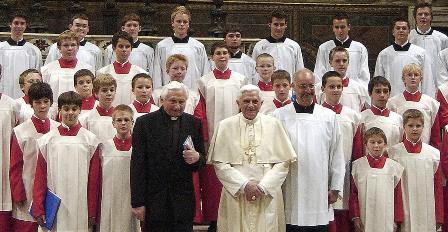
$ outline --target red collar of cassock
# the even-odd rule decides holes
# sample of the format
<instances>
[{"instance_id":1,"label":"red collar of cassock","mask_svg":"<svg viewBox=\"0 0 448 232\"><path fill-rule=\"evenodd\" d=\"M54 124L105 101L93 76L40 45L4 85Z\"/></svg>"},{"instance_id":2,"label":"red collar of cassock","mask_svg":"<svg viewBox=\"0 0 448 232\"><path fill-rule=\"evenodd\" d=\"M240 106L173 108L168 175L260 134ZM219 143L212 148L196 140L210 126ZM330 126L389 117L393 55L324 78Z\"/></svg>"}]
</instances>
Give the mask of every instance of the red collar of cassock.
<instances>
[{"instance_id":1,"label":"red collar of cassock","mask_svg":"<svg viewBox=\"0 0 448 232\"><path fill-rule=\"evenodd\" d=\"M382 110L377 107L373 105L372 106L371 108L370 108L374 115L379 116L389 117L390 111L388 108L386 108Z\"/></svg>"},{"instance_id":2,"label":"red collar of cassock","mask_svg":"<svg viewBox=\"0 0 448 232\"><path fill-rule=\"evenodd\" d=\"M422 94L420 91L416 91L415 93L411 93L406 90L403 93L403 95L407 102L408 101L419 102L421 98Z\"/></svg>"},{"instance_id":3,"label":"red collar of cassock","mask_svg":"<svg viewBox=\"0 0 448 232\"><path fill-rule=\"evenodd\" d=\"M369 154L366 155L368 161L371 168L375 168L380 169L384 167L387 158L384 154L379 157L380 158L375 158L373 157Z\"/></svg>"},{"instance_id":4,"label":"red collar of cassock","mask_svg":"<svg viewBox=\"0 0 448 232\"><path fill-rule=\"evenodd\" d=\"M259 81L258 83L258 87L259 87L261 91L273 91L273 85L272 81L267 82L269 83L262 82L264 81Z\"/></svg>"},{"instance_id":5,"label":"red collar of cassock","mask_svg":"<svg viewBox=\"0 0 448 232\"><path fill-rule=\"evenodd\" d=\"M216 68L213 71L214 75L216 79L229 79L231 75L231 70L228 68L223 72Z\"/></svg>"},{"instance_id":6,"label":"red collar of cassock","mask_svg":"<svg viewBox=\"0 0 448 232\"><path fill-rule=\"evenodd\" d=\"M82 100L82 105L81 109L84 110L89 110L93 109L93 108L95 104L96 99L94 95L91 96L87 98L83 99Z\"/></svg>"},{"instance_id":7,"label":"red collar of cassock","mask_svg":"<svg viewBox=\"0 0 448 232\"><path fill-rule=\"evenodd\" d=\"M108 116L112 117L112 112L113 114L114 107L111 107L107 110L102 107L98 105L97 106L96 108L100 116Z\"/></svg>"},{"instance_id":8,"label":"red collar of cassock","mask_svg":"<svg viewBox=\"0 0 448 232\"><path fill-rule=\"evenodd\" d=\"M113 64L116 75L117 74L129 74L131 67L131 63L128 61L122 64L116 61L115 60Z\"/></svg>"},{"instance_id":9,"label":"red collar of cassock","mask_svg":"<svg viewBox=\"0 0 448 232\"><path fill-rule=\"evenodd\" d=\"M292 102L291 101L290 99L287 99L283 102L282 102L279 100L275 98L274 97L273 102L276 107L276 108L280 108Z\"/></svg>"},{"instance_id":10,"label":"red collar of cassock","mask_svg":"<svg viewBox=\"0 0 448 232\"><path fill-rule=\"evenodd\" d=\"M42 134L46 134L50 129L50 122L49 118L47 118L43 120L40 119L34 115L31 118L32 121L35 127L37 132Z\"/></svg>"},{"instance_id":11,"label":"red collar of cassock","mask_svg":"<svg viewBox=\"0 0 448 232\"><path fill-rule=\"evenodd\" d=\"M75 68L77 64L77 58L74 59L69 61L70 60L68 60L61 58L58 60L61 68Z\"/></svg>"},{"instance_id":12,"label":"red collar of cassock","mask_svg":"<svg viewBox=\"0 0 448 232\"><path fill-rule=\"evenodd\" d=\"M30 96L26 95L22 97L26 104L29 104L29 97Z\"/></svg>"},{"instance_id":13,"label":"red collar of cassock","mask_svg":"<svg viewBox=\"0 0 448 232\"><path fill-rule=\"evenodd\" d=\"M350 78L346 77L342 79L342 83L343 87L348 87L349 83L349 79Z\"/></svg>"},{"instance_id":14,"label":"red collar of cassock","mask_svg":"<svg viewBox=\"0 0 448 232\"><path fill-rule=\"evenodd\" d=\"M132 137L130 136L125 140L123 140L115 136L113 139L116 149L120 151L129 151L131 149L132 145Z\"/></svg>"},{"instance_id":15,"label":"red collar of cassock","mask_svg":"<svg viewBox=\"0 0 448 232\"><path fill-rule=\"evenodd\" d=\"M334 106L324 101L322 105L322 106L332 110L333 111L337 114L340 114L342 110L342 104L339 103L335 105Z\"/></svg>"},{"instance_id":16,"label":"red collar of cassock","mask_svg":"<svg viewBox=\"0 0 448 232\"><path fill-rule=\"evenodd\" d=\"M132 104L133 104L136 109L138 113L149 113L151 108L151 103L149 99L146 103L142 103L136 100L134 100Z\"/></svg>"},{"instance_id":17,"label":"red collar of cassock","mask_svg":"<svg viewBox=\"0 0 448 232\"><path fill-rule=\"evenodd\" d=\"M81 127L81 125L78 121L78 123L69 128L67 128L62 124L58 126L58 130L61 136L76 136L79 131Z\"/></svg>"},{"instance_id":18,"label":"red collar of cassock","mask_svg":"<svg viewBox=\"0 0 448 232\"><path fill-rule=\"evenodd\" d=\"M403 142L405 147L408 153L420 153L422 149L422 142L420 138L415 145L410 141L406 138L402 140L404 141Z\"/></svg>"}]
</instances>

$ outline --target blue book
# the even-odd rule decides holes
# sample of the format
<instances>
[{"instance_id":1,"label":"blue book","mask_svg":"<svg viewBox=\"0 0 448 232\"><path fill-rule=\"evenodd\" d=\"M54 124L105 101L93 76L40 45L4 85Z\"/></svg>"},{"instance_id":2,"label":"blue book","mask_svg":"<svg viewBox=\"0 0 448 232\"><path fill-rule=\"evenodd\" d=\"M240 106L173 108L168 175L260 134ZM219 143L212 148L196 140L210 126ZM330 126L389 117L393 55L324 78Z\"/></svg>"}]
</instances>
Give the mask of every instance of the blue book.
<instances>
[{"instance_id":1,"label":"blue book","mask_svg":"<svg viewBox=\"0 0 448 232\"><path fill-rule=\"evenodd\" d=\"M50 231L53 227L57 212L59 208L61 201L61 200L56 194L49 190L47 190L45 201L45 225L44 227ZM34 217L35 217L32 211L32 203L31 206L29 210L30 215Z\"/></svg>"}]
</instances>

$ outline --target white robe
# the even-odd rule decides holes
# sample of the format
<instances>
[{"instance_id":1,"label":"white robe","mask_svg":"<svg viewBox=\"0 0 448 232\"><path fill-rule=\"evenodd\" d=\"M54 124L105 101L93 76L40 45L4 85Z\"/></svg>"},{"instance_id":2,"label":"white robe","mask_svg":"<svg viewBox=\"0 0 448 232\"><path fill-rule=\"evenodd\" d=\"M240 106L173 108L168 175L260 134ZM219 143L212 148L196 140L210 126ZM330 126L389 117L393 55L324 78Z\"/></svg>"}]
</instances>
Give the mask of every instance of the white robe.
<instances>
[{"instance_id":1,"label":"white robe","mask_svg":"<svg viewBox=\"0 0 448 232\"><path fill-rule=\"evenodd\" d=\"M346 49L349 53L349 64L347 70L347 75L350 79L358 81L360 84L366 88L370 79L370 74L368 64L368 53L366 47L361 43L356 41L352 41L349 48ZM321 83L322 77L326 72L334 70L330 67L329 57L330 51L336 46L333 40L330 40L320 45L317 53L314 71L314 74L316 79L316 83Z\"/></svg>"},{"instance_id":2,"label":"white robe","mask_svg":"<svg viewBox=\"0 0 448 232\"><path fill-rule=\"evenodd\" d=\"M157 111L160 108L156 105L152 104L151 103L150 112L146 113L138 113L137 110L133 104L132 103L128 105L132 110L134 114L134 123L135 123L137 118L146 114Z\"/></svg>"},{"instance_id":3,"label":"white robe","mask_svg":"<svg viewBox=\"0 0 448 232\"><path fill-rule=\"evenodd\" d=\"M402 93L405 88L402 79L402 70L405 65L413 63L421 66L423 71L423 79L421 87L422 92L430 96L435 96L436 90L436 81L433 77L431 67L431 59L426 50L418 46L411 44L408 51L395 51L392 45L387 47L380 52L377 58L375 69L374 76L382 76L389 80L391 87L391 96Z\"/></svg>"},{"instance_id":4,"label":"white robe","mask_svg":"<svg viewBox=\"0 0 448 232\"><path fill-rule=\"evenodd\" d=\"M78 60L83 62L91 66L92 66L93 70L97 70L102 67L103 67L102 52L102 51L99 47L92 43L88 42L83 46L79 46L79 48L76 56ZM55 43L50 46L48 54L45 61L45 65L46 65L52 62L61 58L61 54L58 48L56 43Z\"/></svg>"},{"instance_id":5,"label":"white robe","mask_svg":"<svg viewBox=\"0 0 448 232\"><path fill-rule=\"evenodd\" d=\"M129 59L130 63L138 66L145 70L152 78L155 78L154 75L153 67L154 63L154 49L151 47L141 42L137 48L132 48L131 55L130 53ZM114 52L113 51L111 43L105 50L104 65L108 65L114 63L112 62L116 61L116 56Z\"/></svg>"},{"instance_id":6,"label":"white robe","mask_svg":"<svg viewBox=\"0 0 448 232\"><path fill-rule=\"evenodd\" d=\"M88 130L94 134L95 134L99 142L104 142L108 140L113 138L116 133L116 131L112 124L112 117L110 116L100 116L97 109L95 108L90 111L90 112L83 115L79 119L80 124L81 122L82 127Z\"/></svg>"},{"instance_id":7,"label":"white robe","mask_svg":"<svg viewBox=\"0 0 448 232\"><path fill-rule=\"evenodd\" d=\"M74 75L78 70L83 69L88 69L94 73L93 67L89 65L78 60L75 68L61 68L58 59L46 65L41 68L42 78L43 78L43 82L48 83L51 87L53 91L53 102L57 103L57 100L60 94L69 91L75 91L74 84Z\"/></svg>"},{"instance_id":8,"label":"white robe","mask_svg":"<svg viewBox=\"0 0 448 232\"><path fill-rule=\"evenodd\" d=\"M124 104L127 105L131 104L135 97L132 92L132 80L135 75L141 73L147 73L146 71L138 66L131 64L131 68L129 74L117 74L112 63L102 68L97 71L97 75L102 74L111 74L113 78L115 78L117 85L115 98L112 105L116 106L120 104Z\"/></svg>"},{"instance_id":9,"label":"white robe","mask_svg":"<svg viewBox=\"0 0 448 232\"><path fill-rule=\"evenodd\" d=\"M17 122L19 117L19 113L20 109L18 104L11 98L4 94L0 94L0 137L0 152L1 150L0 163L1 168L0 183L1 190L0 199L0 211L12 211L12 203L10 186L9 177L10 153L10 143L12 131Z\"/></svg>"},{"instance_id":10,"label":"white robe","mask_svg":"<svg viewBox=\"0 0 448 232\"><path fill-rule=\"evenodd\" d=\"M402 119L401 115L391 111L388 117L383 116L375 115L373 113L369 108L361 112L361 117L362 131L363 133L372 127L376 127L381 129L385 133L387 140L387 147L389 148L396 144L400 143L403 137L403 126Z\"/></svg>"},{"instance_id":11,"label":"white robe","mask_svg":"<svg viewBox=\"0 0 448 232\"><path fill-rule=\"evenodd\" d=\"M34 182L37 158L38 153L37 140L44 134L38 133L31 119L25 120L25 122L14 128L14 133L18 143L20 149L23 155L23 167L22 178L25 190L26 200L23 205L20 206L16 204L13 204L12 216L16 219L23 221L34 222L34 218L29 214L29 209L32 201L32 197ZM56 128L60 123L50 120L50 130Z\"/></svg>"},{"instance_id":12,"label":"white robe","mask_svg":"<svg viewBox=\"0 0 448 232\"><path fill-rule=\"evenodd\" d=\"M198 104L200 99L200 95L198 91L190 89L188 91L188 97L184 111L186 113L193 115L196 108ZM162 105L160 100L161 92L163 87L162 87L154 90L152 94L155 104L160 107Z\"/></svg>"},{"instance_id":13,"label":"white robe","mask_svg":"<svg viewBox=\"0 0 448 232\"><path fill-rule=\"evenodd\" d=\"M431 35L422 35L417 33L416 29L410 31L409 38L409 42L425 49L427 53L431 59L431 67L433 78L436 82L436 87L440 86L445 81L438 77L438 72L439 67L437 62L438 60L438 55L440 51L448 47L448 36L436 30L433 30Z\"/></svg>"},{"instance_id":14,"label":"white robe","mask_svg":"<svg viewBox=\"0 0 448 232\"><path fill-rule=\"evenodd\" d=\"M95 135L83 128L80 129L76 136L61 136L57 128L55 128L40 138L37 143L40 151L46 162L47 172L47 188L61 198L61 202L56 217L56 222L52 231L55 232L87 232L89 228L88 225L88 207L87 190L90 161L94 154L99 144ZM41 228L40 226L38 231L48 231Z\"/></svg>"},{"instance_id":15,"label":"white robe","mask_svg":"<svg viewBox=\"0 0 448 232\"><path fill-rule=\"evenodd\" d=\"M31 117L34 113L34 111L31 106L30 104L26 103L24 99L21 97L15 100L18 105L20 106L19 123L20 124L31 118Z\"/></svg>"},{"instance_id":16,"label":"white robe","mask_svg":"<svg viewBox=\"0 0 448 232\"><path fill-rule=\"evenodd\" d=\"M241 87L246 84L246 80L244 76L236 72L232 71L229 79L216 79L213 72L211 72L203 76L198 82L200 94L204 97L206 106L206 112L208 131L208 136L213 136L214 128L221 120L239 113L239 109L236 102Z\"/></svg>"},{"instance_id":17,"label":"white robe","mask_svg":"<svg viewBox=\"0 0 448 232\"><path fill-rule=\"evenodd\" d=\"M284 184L284 195L285 203L286 223L301 226L307 226L326 225L334 219L333 211L332 207L328 205L328 194L329 190L338 190L340 195L342 195L344 182L345 168L340 130L337 122L336 115L334 112L315 103L313 114L295 112L294 104L289 104L274 111L273 116L280 120L287 131L297 155L298 162L291 164L290 171Z\"/></svg>"},{"instance_id":18,"label":"white robe","mask_svg":"<svg viewBox=\"0 0 448 232\"><path fill-rule=\"evenodd\" d=\"M357 112L361 112L366 106L369 99L368 91L366 86L364 86L360 83L355 80L350 79L347 87L343 87L342 95L340 101L341 104L354 110ZM317 101L321 105L325 100L325 95L321 89L321 83L318 83L315 89Z\"/></svg>"},{"instance_id":19,"label":"white robe","mask_svg":"<svg viewBox=\"0 0 448 232\"><path fill-rule=\"evenodd\" d=\"M175 43L171 37L167 37L158 43L155 51L154 70L153 87L156 88L160 87L168 83L170 79L166 71L166 60L170 55L177 54L182 54L186 56L188 60L188 66L187 73L183 82L186 85L191 89L198 89L198 80L204 75L211 71L210 66L205 48L203 44L197 40L191 37L189 38L188 43Z\"/></svg>"},{"instance_id":20,"label":"white robe","mask_svg":"<svg viewBox=\"0 0 448 232\"><path fill-rule=\"evenodd\" d=\"M270 101L263 101L262 105L259 112L260 113L267 115L272 115L273 111L275 111L277 108L273 101L272 100Z\"/></svg>"},{"instance_id":21,"label":"white robe","mask_svg":"<svg viewBox=\"0 0 448 232\"><path fill-rule=\"evenodd\" d=\"M249 56L243 53L242 52L241 58L230 58L228 64L229 69L230 69L239 73L243 75L247 78L247 83L257 85L259 78L258 80L258 75L256 72L256 62ZM214 63L211 59L210 62L212 71L215 67Z\"/></svg>"},{"instance_id":22,"label":"white robe","mask_svg":"<svg viewBox=\"0 0 448 232\"><path fill-rule=\"evenodd\" d=\"M424 126L422 134L422 142L429 144L431 136L432 125L433 125L437 115L440 104L434 99L424 94L423 93L419 102L406 101L403 94L398 94L388 100L387 106L389 109L401 115L408 109L416 109L422 112L424 119Z\"/></svg>"},{"instance_id":23,"label":"white robe","mask_svg":"<svg viewBox=\"0 0 448 232\"><path fill-rule=\"evenodd\" d=\"M139 221L132 215L130 184L130 168L131 154L132 148L128 151L118 151L112 138L103 144L101 157L102 167L102 188L101 211L101 218L99 230L101 232L112 232L116 231L131 232L136 232L140 231Z\"/></svg>"},{"instance_id":24,"label":"white robe","mask_svg":"<svg viewBox=\"0 0 448 232\"><path fill-rule=\"evenodd\" d=\"M24 95L20 87L19 82L19 77L22 72L30 68L33 68L39 70L42 65L42 55L40 50L35 46L27 41L23 46L12 46L6 41L0 43L0 70L1 74L0 81L0 93L4 93L14 99L21 97Z\"/></svg>"},{"instance_id":25,"label":"white robe","mask_svg":"<svg viewBox=\"0 0 448 232\"><path fill-rule=\"evenodd\" d=\"M365 156L353 162L352 171L352 176L358 191L359 208L361 216L361 220L364 226L364 232L393 232L394 224L394 198L395 188L400 181L403 171L403 167L395 161L387 158L383 168L371 168L367 159Z\"/></svg>"},{"instance_id":26,"label":"white robe","mask_svg":"<svg viewBox=\"0 0 448 232\"><path fill-rule=\"evenodd\" d=\"M404 214L404 222L401 226L401 232L408 232L436 231L435 199L434 190L434 176L438 168L440 160L440 152L432 146L423 143L421 152L418 154L412 153L408 153L403 143L399 143L391 148L389 154L390 158L395 160L401 164L404 168L402 180L402 190Z\"/></svg>"},{"instance_id":27,"label":"white robe","mask_svg":"<svg viewBox=\"0 0 448 232\"><path fill-rule=\"evenodd\" d=\"M438 57L438 73L441 84L447 83L448 81L448 48L445 49L439 52Z\"/></svg>"},{"instance_id":28,"label":"white robe","mask_svg":"<svg viewBox=\"0 0 448 232\"><path fill-rule=\"evenodd\" d=\"M289 72L291 76L296 72L304 68L303 58L302 55L301 48L298 43L288 38L284 42L276 43L270 43L267 39L263 39L256 43L253 50L252 57L255 61L259 55L263 53L267 53L274 57L274 64L277 70L285 70Z\"/></svg>"}]
</instances>

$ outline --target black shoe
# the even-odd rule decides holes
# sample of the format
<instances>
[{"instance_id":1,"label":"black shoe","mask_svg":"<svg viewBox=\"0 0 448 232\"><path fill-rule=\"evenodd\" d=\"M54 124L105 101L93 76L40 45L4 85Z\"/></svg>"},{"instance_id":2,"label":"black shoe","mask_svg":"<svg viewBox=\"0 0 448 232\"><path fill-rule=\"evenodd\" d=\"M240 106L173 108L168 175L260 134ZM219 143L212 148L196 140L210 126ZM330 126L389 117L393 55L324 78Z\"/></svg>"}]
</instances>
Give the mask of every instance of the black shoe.
<instances>
[{"instance_id":1,"label":"black shoe","mask_svg":"<svg viewBox=\"0 0 448 232\"><path fill-rule=\"evenodd\" d=\"M209 227L207 231L210 232L216 232L217 230L217 223L216 221L212 221L212 223L211 221Z\"/></svg>"}]
</instances>

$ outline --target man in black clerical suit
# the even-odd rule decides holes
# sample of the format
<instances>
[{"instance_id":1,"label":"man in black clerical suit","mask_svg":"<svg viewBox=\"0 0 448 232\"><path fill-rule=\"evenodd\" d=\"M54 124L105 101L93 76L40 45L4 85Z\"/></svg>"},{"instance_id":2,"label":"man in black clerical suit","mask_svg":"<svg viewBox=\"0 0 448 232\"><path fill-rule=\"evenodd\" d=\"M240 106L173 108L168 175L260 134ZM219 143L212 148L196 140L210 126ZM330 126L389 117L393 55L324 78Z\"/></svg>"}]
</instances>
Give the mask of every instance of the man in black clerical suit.
<instances>
[{"instance_id":1,"label":"man in black clerical suit","mask_svg":"<svg viewBox=\"0 0 448 232\"><path fill-rule=\"evenodd\" d=\"M192 180L192 172L203 168L206 162L200 121L193 116L183 112L188 98L188 90L184 84L174 81L164 86L161 95L162 106L159 110L140 117L136 121L132 136L133 140L133 146L131 162L131 201L134 215L140 220L144 221L144 231L170 232L193 231L193 219L195 212L195 205L194 190Z\"/></svg>"}]
</instances>

